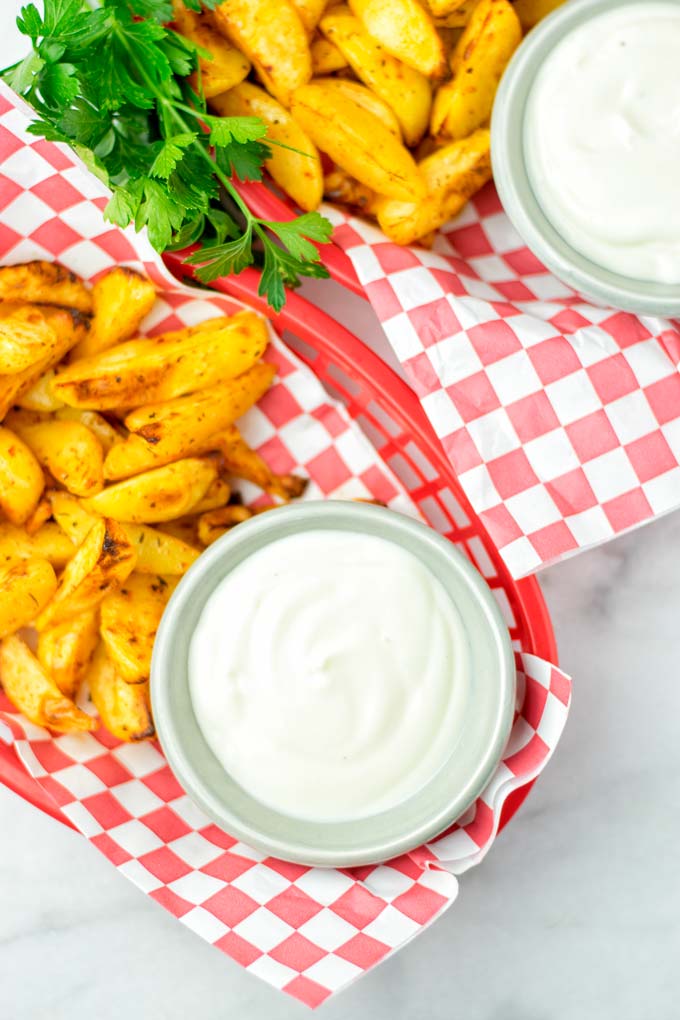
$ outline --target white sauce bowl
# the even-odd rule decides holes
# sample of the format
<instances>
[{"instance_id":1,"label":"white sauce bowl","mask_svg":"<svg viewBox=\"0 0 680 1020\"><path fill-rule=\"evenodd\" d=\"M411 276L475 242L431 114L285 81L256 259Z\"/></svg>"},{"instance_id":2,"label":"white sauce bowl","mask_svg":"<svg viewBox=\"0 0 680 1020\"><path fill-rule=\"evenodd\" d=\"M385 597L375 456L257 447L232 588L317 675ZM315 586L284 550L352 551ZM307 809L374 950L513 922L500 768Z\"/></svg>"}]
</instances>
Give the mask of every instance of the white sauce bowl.
<instances>
[{"instance_id":1,"label":"white sauce bowl","mask_svg":"<svg viewBox=\"0 0 680 1020\"><path fill-rule=\"evenodd\" d=\"M451 543L426 526L400 514L368 504L329 501L294 504L271 511L242 524L207 549L181 581L167 606L156 640L152 662L151 693L158 736L170 766L187 793L213 820L230 834L272 856L309 865L343 867L372 863L395 857L436 837L471 806L496 770L509 736L514 715L516 678L513 651L507 629L493 595L484 580ZM456 607L469 670L461 728L444 764L411 796L381 812L352 819L315 821L285 813L256 799L233 779L210 748L194 714L189 667L191 641L207 600L227 575L254 553L280 538L312 531L346 531L383 538L410 552L437 578Z\"/></svg>"},{"instance_id":2,"label":"white sauce bowl","mask_svg":"<svg viewBox=\"0 0 680 1020\"><path fill-rule=\"evenodd\" d=\"M583 254L565 238L564 233L577 234L576 229L560 231L557 225L565 212L556 207L551 223L547 187L543 208L532 185L529 159L530 117L536 106L532 99L532 90L549 57L569 33L586 25L594 18L627 7L646 5L638 0L569 0L531 30L515 53L503 77L495 100L491 130L492 161L494 177L501 201L509 218L528 247L549 270L584 297L594 302L636 313L674 317L680 315L680 286L676 283L664 283L641 279L605 268ZM649 194L654 195L654 165L649 166ZM616 223L622 236L626 235L627 223ZM644 212L639 208L631 211L631 220ZM680 7L680 0L664 0L672 6ZM665 167L665 179L669 179L669 167ZM574 77L579 74L578 66L573 68ZM596 252L597 243L589 246ZM654 123L652 110L649 123ZM596 228L593 223L593 243Z\"/></svg>"}]
</instances>

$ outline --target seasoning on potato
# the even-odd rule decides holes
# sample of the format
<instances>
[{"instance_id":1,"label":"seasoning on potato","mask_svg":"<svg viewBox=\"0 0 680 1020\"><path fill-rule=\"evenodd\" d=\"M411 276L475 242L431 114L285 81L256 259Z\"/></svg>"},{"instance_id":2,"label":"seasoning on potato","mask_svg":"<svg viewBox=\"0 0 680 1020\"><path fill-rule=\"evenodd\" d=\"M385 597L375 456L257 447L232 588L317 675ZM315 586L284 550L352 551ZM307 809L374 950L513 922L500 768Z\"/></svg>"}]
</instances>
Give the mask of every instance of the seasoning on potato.
<instances>
[{"instance_id":1,"label":"seasoning on potato","mask_svg":"<svg viewBox=\"0 0 680 1020\"><path fill-rule=\"evenodd\" d=\"M152 282L126 266L101 274L91 290L71 273L45 262L0 268L0 683L10 701L33 723L61 733L88 732L101 724L120 740L144 740L154 735L148 680L156 629L173 589L207 544L256 511L236 503L231 481L242 477L282 502L302 495L306 480L293 475L277 475L244 440L234 423L269 390L276 368L261 360L269 339L263 321L251 311L222 316L154 338L137 335L156 298ZM26 627L37 631L36 654L18 633ZM252 85L260 100L291 118L276 101ZM72 300L80 310L60 304Z\"/></svg>"}]
</instances>

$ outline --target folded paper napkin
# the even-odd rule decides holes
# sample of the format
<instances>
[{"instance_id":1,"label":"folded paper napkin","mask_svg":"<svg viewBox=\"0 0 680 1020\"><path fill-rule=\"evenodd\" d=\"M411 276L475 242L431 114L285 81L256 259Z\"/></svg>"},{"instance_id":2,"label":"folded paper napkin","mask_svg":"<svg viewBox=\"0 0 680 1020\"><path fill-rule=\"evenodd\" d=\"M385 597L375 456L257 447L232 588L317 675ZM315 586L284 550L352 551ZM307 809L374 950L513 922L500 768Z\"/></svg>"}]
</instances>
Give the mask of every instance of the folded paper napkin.
<instances>
[{"instance_id":1,"label":"folded paper napkin","mask_svg":"<svg viewBox=\"0 0 680 1020\"><path fill-rule=\"evenodd\" d=\"M566 720L572 686L563 672L519 648L518 653L518 712L503 762L477 803L447 835L393 862L352 870L313 869L266 858L219 829L192 804L174 778L157 744L120 744L107 733L55 736L24 721L0 693L0 738L13 744L21 761L67 817L120 872L199 935L256 975L313 1007L407 942L454 901L459 887L456 876L479 862L492 846L507 796L539 775L554 750ZM238 308L236 301L179 285L165 270L143 235L110 227L100 215L108 194L66 148L27 136L28 109L0 85L0 264L36 258L54 259L88 279L121 262L148 273L159 288L159 300L143 327L152 335ZM401 512L417 513L406 492L343 406L332 401L313 374L274 335L268 355L278 366L279 381L242 422L245 436L279 472L301 471L312 479L306 496L367 497L380 499ZM492 582L501 605L510 605L500 578Z\"/></svg>"},{"instance_id":2,"label":"folded paper napkin","mask_svg":"<svg viewBox=\"0 0 680 1020\"><path fill-rule=\"evenodd\" d=\"M470 202L462 214L438 233L432 251L394 246L374 227L331 208L324 210L336 225L334 238L346 251L396 353L452 463L461 485L515 578L648 521L680 505L680 324L655 317L641 317L589 304L544 269L515 233L491 183Z\"/></svg>"}]
</instances>

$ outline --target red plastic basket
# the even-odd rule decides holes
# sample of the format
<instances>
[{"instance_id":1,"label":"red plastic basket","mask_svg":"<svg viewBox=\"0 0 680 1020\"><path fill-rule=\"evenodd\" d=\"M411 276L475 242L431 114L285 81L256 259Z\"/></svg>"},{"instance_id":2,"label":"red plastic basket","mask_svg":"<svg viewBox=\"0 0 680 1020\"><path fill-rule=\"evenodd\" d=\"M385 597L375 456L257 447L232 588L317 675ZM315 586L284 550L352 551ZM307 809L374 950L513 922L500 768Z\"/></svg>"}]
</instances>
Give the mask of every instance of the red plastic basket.
<instances>
[{"instance_id":1,"label":"red plastic basket","mask_svg":"<svg viewBox=\"0 0 680 1020\"><path fill-rule=\"evenodd\" d=\"M516 646L557 665L557 652L551 621L536 579L513 580L459 486L450 463L414 392L401 378L350 331L295 292L289 294L285 308L277 316L257 294L260 273L249 268L238 276L215 281L214 288L237 298L267 315L281 336L320 379L335 398L341 400L401 482L427 521L452 541L472 560L497 595ZM12 749L0 742L0 774L2 783L65 825L71 824L19 762ZM324 247L323 258L337 281L364 297L348 258L332 243ZM260 185L255 194L245 196L262 216L282 218L290 212L283 203ZM505 826L524 800L532 784L527 784L507 798L500 825ZM177 277L192 276L192 269L182 263L182 253L166 256L166 265Z\"/></svg>"}]
</instances>

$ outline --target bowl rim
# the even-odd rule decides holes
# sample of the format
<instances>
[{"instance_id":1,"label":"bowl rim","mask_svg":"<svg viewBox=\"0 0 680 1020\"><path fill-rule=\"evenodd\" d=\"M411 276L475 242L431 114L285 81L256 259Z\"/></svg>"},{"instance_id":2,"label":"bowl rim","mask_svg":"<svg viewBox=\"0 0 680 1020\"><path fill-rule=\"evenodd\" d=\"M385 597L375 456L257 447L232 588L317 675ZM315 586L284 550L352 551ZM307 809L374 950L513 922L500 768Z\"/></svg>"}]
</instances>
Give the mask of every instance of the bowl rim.
<instances>
[{"instance_id":1,"label":"bowl rim","mask_svg":"<svg viewBox=\"0 0 680 1020\"><path fill-rule=\"evenodd\" d=\"M310 866L347 867L376 863L394 858L437 837L471 806L486 786L502 758L513 723L516 694L516 668L510 633L491 589L472 563L449 541L422 522L385 508L359 502L331 500L293 503L244 522L210 546L188 570L173 593L161 621L153 651L150 686L157 736L168 764L186 793L206 814L232 836L272 856ZM176 638L181 617L198 587L211 571L216 571L225 556L256 537L265 545L279 538L288 521L303 527L331 528L338 511L350 518L355 530L364 531L361 524L371 519L386 527L385 539L394 541L396 535L409 532L409 550L416 555L412 545L429 546L453 568L481 610L493 644L494 664L498 666L498 699L494 707L493 736L485 750L475 759L474 786L469 782L458 796L450 795L427 822L408 829L400 838L386 841L375 839L342 854L320 841L317 846L262 831L239 816L198 776L170 703L170 671L177 660ZM224 571L216 577L211 591L225 575ZM183 684L188 687L188 673L185 668ZM284 815L293 825L301 820Z\"/></svg>"},{"instance_id":2,"label":"bowl rim","mask_svg":"<svg viewBox=\"0 0 680 1020\"><path fill-rule=\"evenodd\" d=\"M526 163L524 141L524 118L529 95L536 77L550 51L572 30L605 12L638 4L641 0L570 0L552 12L530 31L515 52L504 73L495 99L491 122L491 156L494 181L504 210L526 245L554 275L585 297L613 308L644 315L673 317L680 314L680 285L657 283L625 276L602 267L577 251L553 226L534 194ZM660 0L679 7L680 0Z\"/></svg>"}]
</instances>

